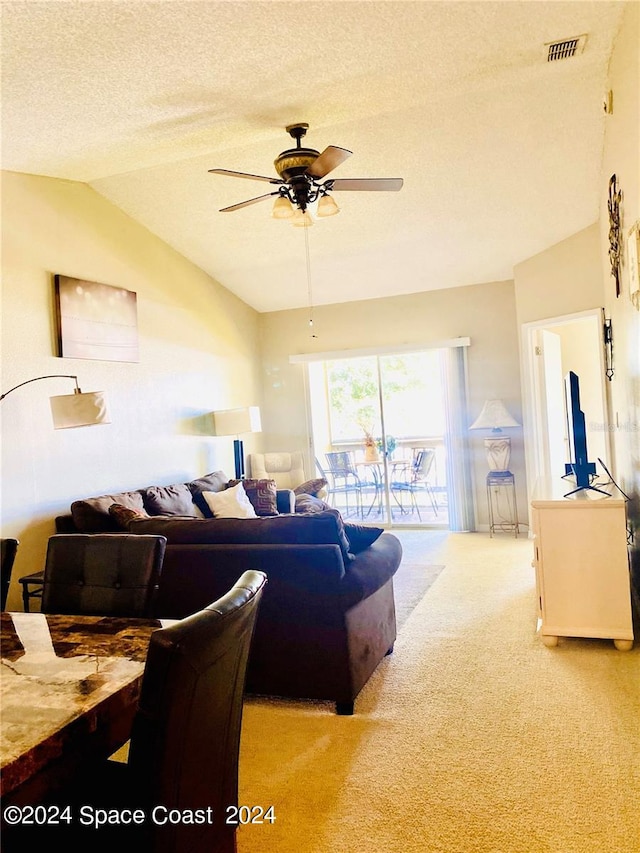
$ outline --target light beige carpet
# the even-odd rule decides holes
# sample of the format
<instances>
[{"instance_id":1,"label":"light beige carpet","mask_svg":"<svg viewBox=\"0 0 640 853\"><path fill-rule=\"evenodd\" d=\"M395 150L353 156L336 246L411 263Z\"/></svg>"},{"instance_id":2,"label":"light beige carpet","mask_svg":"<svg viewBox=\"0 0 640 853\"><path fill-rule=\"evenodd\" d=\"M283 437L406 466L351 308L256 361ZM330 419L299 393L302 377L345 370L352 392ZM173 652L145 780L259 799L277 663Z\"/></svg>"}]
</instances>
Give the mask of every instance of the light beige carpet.
<instances>
[{"instance_id":1,"label":"light beige carpet","mask_svg":"<svg viewBox=\"0 0 640 853\"><path fill-rule=\"evenodd\" d=\"M547 649L536 634L535 590L530 541L463 533L434 539L425 534L424 560L447 565L406 621L392 655L383 661L358 698L354 717L336 717L330 704L251 699L246 702L241 756L240 803L274 807L276 822L239 828L238 853L522 853L640 853L640 644L630 652L618 652L610 641L561 639L557 649ZM408 533L410 552L415 555L416 533Z\"/></svg>"}]
</instances>

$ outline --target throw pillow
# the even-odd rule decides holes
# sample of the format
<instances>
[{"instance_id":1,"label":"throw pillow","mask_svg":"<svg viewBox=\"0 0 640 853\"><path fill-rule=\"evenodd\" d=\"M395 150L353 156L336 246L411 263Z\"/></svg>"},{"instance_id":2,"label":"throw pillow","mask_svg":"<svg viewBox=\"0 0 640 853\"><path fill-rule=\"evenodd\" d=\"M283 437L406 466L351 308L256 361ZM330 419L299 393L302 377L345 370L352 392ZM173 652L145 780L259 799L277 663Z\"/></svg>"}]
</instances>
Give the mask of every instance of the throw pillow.
<instances>
[{"instance_id":1,"label":"throw pillow","mask_svg":"<svg viewBox=\"0 0 640 853\"><path fill-rule=\"evenodd\" d=\"M353 554L359 553L374 543L385 530L378 527L363 525L345 521L344 524L345 533L349 541L349 551Z\"/></svg>"},{"instance_id":2,"label":"throw pillow","mask_svg":"<svg viewBox=\"0 0 640 853\"><path fill-rule=\"evenodd\" d=\"M71 505L71 512L76 529L82 533L91 533L114 532L120 529L115 519L109 515L109 507L115 503L142 511L144 511L142 494L138 491L101 496L74 501Z\"/></svg>"},{"instance_id":3,"label":"throw pillow","mask_svg":"<svg viewBox=\"0 0 640 853\"><path fill-rule=\"evenodd\" d=\"M153 486L142 490L144 506L150 515L189 516L196 516L196 506L194 505L192 493L186 484L176 484L168 486Z\"/></svg>"},{"instance_id":4,"label":"throw pillow","mask_svg":"<svg viewBox=\"0 0 640 853\"><path fill-rule=\"evenodd\" d=\"M108 510L109 514L115 521L120 528L127 530L129 522L134 519L143 518L149 518L148 514L143 510L136 509L122 505L123 504L113 503Z\"/></svg>"},{"instance_id":5,"label":"throw pillow","mask_svg":"<svg viewBox=\"0 0 640 853\"><path fill-rule=\"evenodd\" d=\"M313 496L317 496L317 493L327 486L327 481L323 478L315 478L317 479L312 479L305 482L294 489L294 493L297 495L308 494Z\"/></svg>"},{"instance_id":6,"label":"throw pillow","mask_svg":"<svg viewBox=\"0 0 640 853\"><path fill-rule=\"evenodd\" d=\"M193 502L202 512L207 517L211 517L211 511L208 506L202 495L203 491L217 492L221 491L225 488L228 478L225 473L221 471L216 471L203 476L186 484L193 496Z\"/></svg>"},{"instance_id":7,"label":"throw pillow","mask_svg":"<svg viewBox=\"0 0 640 853\"><path fill-rule=\"evenodd\" d=\"M258 516L278 515L277 496L277 487L276 482L272 479L245 479L243 480L230 480L228 485L231 487L241 483L255 511Z\"/></svg>"},{"instance_id":8,"label":"throw pillow","mask_svg":"<svg viewBox=\"0 0 640 853\"><path fill-rule=\"evenodd\" d=\"M242 482L236 485L220 492L215 492L203 491L202 495L212 513L215 518L256 518L257 515L243 487Z\"/></svg>"}]
</instances>

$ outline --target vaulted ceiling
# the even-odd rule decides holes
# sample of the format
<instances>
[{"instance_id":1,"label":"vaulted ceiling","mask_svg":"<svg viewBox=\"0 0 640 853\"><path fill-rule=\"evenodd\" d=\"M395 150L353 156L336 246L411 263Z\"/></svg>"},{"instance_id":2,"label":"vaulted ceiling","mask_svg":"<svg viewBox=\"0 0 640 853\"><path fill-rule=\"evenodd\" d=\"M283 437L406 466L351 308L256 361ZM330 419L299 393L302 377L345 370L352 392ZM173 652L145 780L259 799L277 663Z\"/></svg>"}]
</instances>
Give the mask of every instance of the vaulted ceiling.
<instances>
[{"instance_id":1,"label":"vaulted ceiling","mask_svg":"<svg viewBox=\"0 0 640 853\"><path fill-rule=\"evenodd\" d=\"M598 214L607 66L624 3L618 2L488 2L324 0L226 2L222 0L10 2L2 2L2 169L84 181L260 312L304 306L308 300L304 230L272 218L270 200L227 214L218 209L270 191L268 184L209 174L212 167L275 177L273 159L293 144L284 127L297 121L310 124L304 144L319 151L333 144L354 152L331 177L403 177L400 193L335 192L341 214L316 222L308 231L313 302L330 303L510 279L516 264L595 222ZM572 58L547 62L548 43L586 34L584 49Z\"/></svg>"}]
</instances>

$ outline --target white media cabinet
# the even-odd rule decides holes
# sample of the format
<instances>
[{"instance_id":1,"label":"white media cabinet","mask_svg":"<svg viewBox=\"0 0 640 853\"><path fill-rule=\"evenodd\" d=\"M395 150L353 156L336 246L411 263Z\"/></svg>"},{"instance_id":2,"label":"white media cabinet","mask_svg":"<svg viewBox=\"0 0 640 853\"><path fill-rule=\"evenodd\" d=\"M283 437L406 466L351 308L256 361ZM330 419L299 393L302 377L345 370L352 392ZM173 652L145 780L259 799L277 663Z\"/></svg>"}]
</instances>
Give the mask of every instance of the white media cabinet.
<instances>
[{"instance_id":1,"label":"white media cabinet","mask_svg":"<svg viewBox=\"0 0 640 853\"><path fill-rule=\"evenodd\" d=\"M539 624L542 641L548 646L556 646L560 637L612 638L617 649L623 651L633 648L633 634L629 561L627 548L625 500L583 490L569 498L563 497L572 487L570 481L560 480L553 483L537 483L531 504Z\"/></svg>"}]
</instances>

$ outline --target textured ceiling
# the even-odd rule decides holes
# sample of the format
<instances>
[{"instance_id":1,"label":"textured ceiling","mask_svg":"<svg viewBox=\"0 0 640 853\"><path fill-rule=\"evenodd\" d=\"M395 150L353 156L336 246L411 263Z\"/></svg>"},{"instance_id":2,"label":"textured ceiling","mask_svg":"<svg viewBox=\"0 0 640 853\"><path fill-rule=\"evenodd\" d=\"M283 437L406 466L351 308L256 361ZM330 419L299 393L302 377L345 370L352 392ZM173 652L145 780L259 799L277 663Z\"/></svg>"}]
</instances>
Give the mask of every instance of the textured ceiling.
<instances>
[{"instance_id":1,"label":"textured ceiling","mask_svg":"<svg viewBox=\"0 0 640 853\"><path fill-rule=\"evenodd\" d=\"M404 177L400 193L335 193L341 212L308 228L313 300L317 305L512 278L514 265L593 223L598 217L607 64L624 5L618 2L375 2L334 0L286 2L202 2L198 0L47 2L2 2L2 169L85 181L260 312L302 306L308 302L304 230L270 218L270 200L229 214L218 209L270 191L265 183L208 174L208 169L221 168L272 176L274 157L294 144L283 128L300 120L311 125L303 144L319 150L333 144L355 152L330 177ZM546 63L546 43L587 33L585 52L570 60Z\"/></svg>"}]
</instances>

